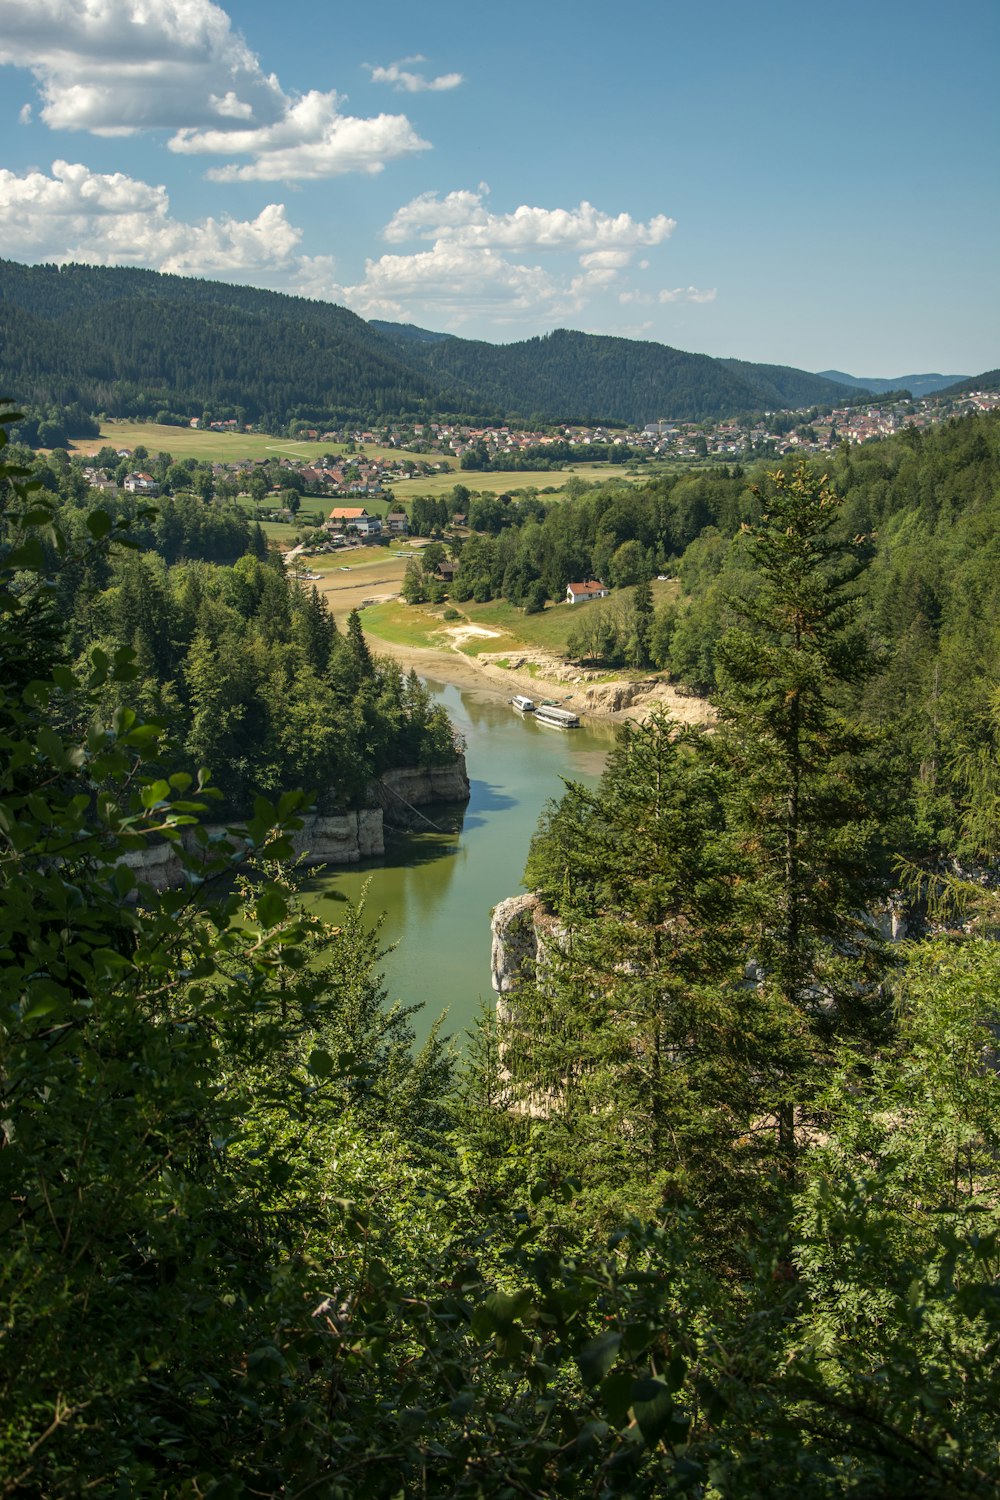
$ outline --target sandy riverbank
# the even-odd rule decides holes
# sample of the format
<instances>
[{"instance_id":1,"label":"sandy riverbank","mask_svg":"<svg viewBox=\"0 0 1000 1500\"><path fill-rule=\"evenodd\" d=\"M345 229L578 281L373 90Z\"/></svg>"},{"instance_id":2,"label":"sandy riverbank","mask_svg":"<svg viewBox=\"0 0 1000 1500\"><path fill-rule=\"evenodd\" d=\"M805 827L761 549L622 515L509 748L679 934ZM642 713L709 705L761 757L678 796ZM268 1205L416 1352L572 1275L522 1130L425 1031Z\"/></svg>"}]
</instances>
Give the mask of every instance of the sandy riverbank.
<instances>
[{"instance_id":1,"label":"sandy riverbank","mask_svg":"<svg viewBox=\"0 0 1000 1500\"><path fill-rule=\"evenodd\" d=\"M448 633L453 639L439 649L408 647L370 636L373 649L397 660L406 670L412 669L424 677L483 693L494 700L506 702L516 694L557 702L582 716L609 722L644 719L657 709L687 724L711 723L711 707L702 699L681 693L675 686L655 676L635 681L606 674L580 673L564 662L535 653L503 653L508 666L501 666L488 655L470 656L458 649L471 627L458 628Z\"/></svg>"}]
</instances>

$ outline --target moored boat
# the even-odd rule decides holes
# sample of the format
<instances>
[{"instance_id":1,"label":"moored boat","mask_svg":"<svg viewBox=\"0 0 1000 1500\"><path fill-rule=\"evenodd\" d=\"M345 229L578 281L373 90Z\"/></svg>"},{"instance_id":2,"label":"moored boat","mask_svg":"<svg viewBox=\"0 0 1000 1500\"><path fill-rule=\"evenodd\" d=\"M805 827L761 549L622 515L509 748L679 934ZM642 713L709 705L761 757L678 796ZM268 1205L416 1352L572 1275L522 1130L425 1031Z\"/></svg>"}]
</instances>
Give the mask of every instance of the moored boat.
<instances>
[{"instance_id":1,"label":"moored boat","mask_svg":"<svg viewBox=\"0 0 1000 1500\"><path fill-rule=\"evenodd\" d=\"M579 716L571 711L554 705L542 703L535 711L535 721L554 727L564 728L579 727Z\"/></svg>"},{"instance_id":2,"label":"moored boat","mask_svg":"<svg viewBox=\"0 0 1000 1500\"><path fill-rule=\"evenodd\" d=\"M536 706L533 700L526 696L518 694L512 697L509 701L514 708L523 713L532 713L536 711Z\"/></svg>"}]
</instances>

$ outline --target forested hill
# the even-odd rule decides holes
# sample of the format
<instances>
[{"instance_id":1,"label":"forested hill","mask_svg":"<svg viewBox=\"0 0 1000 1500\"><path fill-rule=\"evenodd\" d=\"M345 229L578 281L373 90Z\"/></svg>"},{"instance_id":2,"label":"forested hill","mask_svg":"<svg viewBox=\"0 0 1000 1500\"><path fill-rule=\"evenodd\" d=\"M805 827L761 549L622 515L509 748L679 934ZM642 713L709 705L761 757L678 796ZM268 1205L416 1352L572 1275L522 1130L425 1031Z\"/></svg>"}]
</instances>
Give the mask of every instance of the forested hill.
<instances>
[{"instance_id":1,"label":"forested hill","mask_svg":"<svg viewBox=\"0 0 1000 1500\"><path fill-rule=\"evenodd\" d=\"M26 266L0 261L0 388L17 391L22 404L73 404L119 416L149 416L159 408L194 416L207 407L241 410L249 421L284 423L294 416L330 423L407 411L454 410L456 405L432 379L406 366L373 328L343 307L257 289L166 275L132 268Z\"/></svg>"},{"instance_id":2,"label":"forested hill","mask_svg":"<svg viewBox=\"0 0 1000 1500\"><path fill-rule=\"evenodd\" d=\"M963 395L971 391L995 390L1000 388L1000 369L995 369L964 380L946 388L942 394L949 395Z\"/></svg>"},{"instance_id":3,"label":"forested hill","mask_svg":"<svg viewBox=\"0 0 1000 1500\"><path fill-rule=\"evenodd\" d=\"M396 416L615 421L640 424L660 418L702 420L753 411L857 399L858 391L802 371L709 358L657 344L564 331L501 347L401 326L367 323L340 306L258 289L166 275L133 268L32 266L0 260L0 390L14 391L27 406L74 406L118 416L153 416L162 410L183 417L212 413L276 427L295 418L330 426Z\"/></svg>"},{"instance_id":4,"label":"forested hill","mask_svg":"<svg viewBox=\"0 0 1000 1500\"><path fill-rule=\"evenodd\" d=\"M656 419L705 420L759 410L839 402L857 397L857 391L803 371L713 358L684 352L662 344L558 330L548 335L502 346L454 338L433 342L397 334L393 340L400 355L429 373L477 391L485 401L512 416L553 420L608 420L639 424Z\"/></svg>"}]
</instances>

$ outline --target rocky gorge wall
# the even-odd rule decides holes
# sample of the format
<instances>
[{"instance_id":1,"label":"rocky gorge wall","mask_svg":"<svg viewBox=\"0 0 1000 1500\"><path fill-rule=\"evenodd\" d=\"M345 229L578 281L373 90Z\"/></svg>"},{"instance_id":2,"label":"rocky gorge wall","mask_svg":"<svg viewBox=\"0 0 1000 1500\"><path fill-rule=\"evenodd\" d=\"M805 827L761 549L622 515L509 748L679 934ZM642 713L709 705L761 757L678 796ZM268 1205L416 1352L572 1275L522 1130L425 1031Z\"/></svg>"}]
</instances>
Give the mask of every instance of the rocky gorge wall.
<instances>
[{"instance_id":1,"label":"rocky gorge wall","mask_svg":"<svg viewBox=\"0 0 1000 1500\"><path fill-rule=\"evenodd\" d=\"M416 808L437 803L463 803L469 800L470 788L464 758L460 755L455 762L442 766L391 769L369 787L368 807L335 815L305 814L302 829L289 836L295 855L307 865L348 864L384 855L384 825L400 821L394 816L394 809ZM120 862L159 891L182 884L185 878L184 866L171 844L158 844L124 854ZM226 825L203 825L213 843L226 837ZM188 853L198 847L190 833L184 841Z\"/></svg>"},{"instance_id":2,"label":"rocky gorge wall","mask_svg":"<svg viewBox=\"0 0 1000 1500\"><path fill-rule=\"evenodd\" d=\"M491 925L491 983L497 997L497 1014L501 1021L511 1021L513 1012L511 996L523 979L532 979L545 966L547 953L565 930L546 908L538 895L530 892L503 899L493 910ZM904 941L914 924L914 915L895 897L876 918L884 939L893 943ZM751 962L747 969L747 981L756 982L761 974Z\"/></svg>"}]
</instances>

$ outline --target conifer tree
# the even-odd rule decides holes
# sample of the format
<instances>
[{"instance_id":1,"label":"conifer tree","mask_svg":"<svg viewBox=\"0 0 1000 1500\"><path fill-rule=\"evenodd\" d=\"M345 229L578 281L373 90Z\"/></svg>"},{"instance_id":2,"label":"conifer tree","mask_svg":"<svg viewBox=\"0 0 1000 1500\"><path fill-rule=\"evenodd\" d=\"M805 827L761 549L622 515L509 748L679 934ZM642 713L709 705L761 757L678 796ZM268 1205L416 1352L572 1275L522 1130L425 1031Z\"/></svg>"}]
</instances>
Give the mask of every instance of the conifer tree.
<instances>
[{"instance_id":1,"label":"conifer tree","mask_svg":"<svg viewBox=\"0 0 1000 1500\"><path fill-rule=\"evenodd\" d=\"M793 1148L795 1110L804 1104L823 1052L837 1038L873 1038L882 1023L881 977L887 957L874 914L887 889L878 854L880 788L873 737L850 718L850 690L875 672L879 663L861 619L861 599L853 584L864 568L866 539L837 533L839 500L823 479L802 465L792 473L774 472L761 499L761 518L743 529L745 548L756 570L753 591L729 602L744 621L724 635L716 654L721 682L719 752L728 773L728 821L740 838L750 871L745 908L750 952L762 975L761 996L774 1003L775 1034L772 1082L781 1144Z\"/></svg>"},{"instance_id":2,"label":"conifer tree","mask_svg":"<svg viewBox=\"0 0 1000 1500\"><path fill-rule=\"evenodd\" d=\"M540 930L547 932L537 973L515 990L501 1042L515 1102L526 1114L546 1117L531 1139L535 1162L575 1172L586 1184L583 1200L589 1216L660 1212L665 1202L691 1191L705 1207L732 1193L728 1147L745 1135L752 1112L748 1091L753 1075L744 1058L754 1024L740 966L734 861L724 823L721 776L703 737L659 715L641 725L626 725L597 793L572 783L558 805L550 808L532 844L525 879L546 903Z\"/></svg>"}]
</instances>

